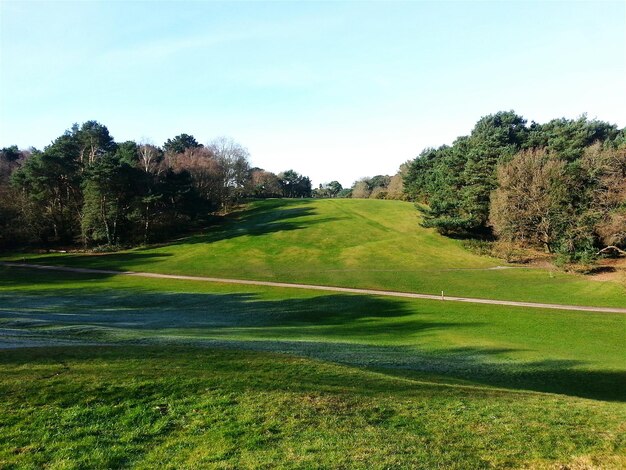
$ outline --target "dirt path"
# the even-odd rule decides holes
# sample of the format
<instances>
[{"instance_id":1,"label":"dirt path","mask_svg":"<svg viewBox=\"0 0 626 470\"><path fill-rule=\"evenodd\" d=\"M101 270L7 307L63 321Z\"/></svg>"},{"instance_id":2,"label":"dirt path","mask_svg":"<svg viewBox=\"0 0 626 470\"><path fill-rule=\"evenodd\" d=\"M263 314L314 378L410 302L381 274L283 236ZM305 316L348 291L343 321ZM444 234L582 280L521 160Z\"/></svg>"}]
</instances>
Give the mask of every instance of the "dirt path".
<instances>
[{"instance_id":1,"label":"dirt path","mask_svg":"<svg viewBox=\"0 0 626 470\"><path fill-rule=\"evenodd\" d=\"M26 263L0 262L0 266L79 273L121 275L151 278L186 280L245 285L291 288L335 292L419 299L499 305L522 307L609 313L619 313L626 314L626 308L583 306L511 301L475 298L424 294L367 289L338 287L266 281L246 280L180 275L163 274L142 272L109 270L30 264Z\"/></svg>"}]
</instances>

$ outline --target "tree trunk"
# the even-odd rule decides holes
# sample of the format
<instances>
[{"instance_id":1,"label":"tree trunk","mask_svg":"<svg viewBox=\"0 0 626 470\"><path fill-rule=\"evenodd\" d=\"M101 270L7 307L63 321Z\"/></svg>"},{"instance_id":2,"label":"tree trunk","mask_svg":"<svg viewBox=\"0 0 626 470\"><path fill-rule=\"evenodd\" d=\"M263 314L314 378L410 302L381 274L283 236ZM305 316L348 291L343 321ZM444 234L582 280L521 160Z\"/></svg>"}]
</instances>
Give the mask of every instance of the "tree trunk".
<instances>
[{"instance_id":1,"label":"tree trunk","mask_svg":"<svg viewBox=\"0 0 626 470\"><path fill-rule=\"evenodd\" d=\"M107 241L108 244L111 245L111 237L109 224L107 219L106 206L106 197L102 197L101 200L101 215L105 230Z\"/></svg>"}]
</instances>

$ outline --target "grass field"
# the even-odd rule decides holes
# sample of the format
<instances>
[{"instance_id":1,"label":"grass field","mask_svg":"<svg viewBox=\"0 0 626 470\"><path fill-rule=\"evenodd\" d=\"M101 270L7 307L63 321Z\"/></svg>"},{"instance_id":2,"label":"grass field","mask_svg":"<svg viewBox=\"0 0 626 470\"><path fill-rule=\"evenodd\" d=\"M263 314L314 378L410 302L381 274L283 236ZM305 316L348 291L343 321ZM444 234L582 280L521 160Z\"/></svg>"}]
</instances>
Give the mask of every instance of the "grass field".
<instances>
[{"instance_id":1,"label":"grass field","mask_svg":"<svg viewBox=\"0 0 626 470\"><path fill-rule=\"evenodd\" d=\"M460 241L443 237L419 226L419 214L412 204L400 201L328 199L324 200L275 200L259 201L229 220L201 234L162 246L136 249L118 253L91 255L63 254L35 255L23 254L3 257L8 259L73 266L235 278L281 281L438 294L443 290L449 295L569 304L626 307L626 287L623 283L590 281L583 276L536 268L493 269L507 264L499 260L473 254L463 248Z\"/></svg>"},{"instance_id":2,"label":"grass field","mask_svg":"<svg viewBox=\"0 0 626 470\"><path fill-rule=\"evenodd\" d=\"M198 466L234 468L266 466L379 468L393 466L431 468L546 467L571 464L575 468L619 468L626 464L626 368L623 343L626 316L467 304L459 308L448 303L354 295L332 295L307 291L114 276L43 272L7 268L0 270L0 347L47 346L31 349L11 349L0 352L0 466L35 467L49 462L50 468L139 467L194 468Z\"/></svg>"},{"instance_id":3,"label":"grass field","mask_svg":"<svg viewBox=\"0 0 626 470\"><path fill-rule=\"evenodd\" d=\"M452 386L387 376L371 371L269 353L207 349L139 347L18 349L0 354L1 381L0 386L0 465L4 468L223 468L487 468L492 467L577 468L618 468L625 464L623 430L626 412L615 404L542 394L503 391L487 388Z\"/></svg>"},{"instance_id":4,"label":"grass field","mask_svg":"<svg viewBox=\"0 0 626 470\"><path fill-rule=\"evenodd\" d=\"M511 388L546 391L611 400L626 400L624 335L626 331L626 316L621 314L597 314L472 304L459 305L435 301L400 299L361 295L343 295L252 286L236 286L197 282L49 272L0 268L0 340L8 344L25 341L74 341L154 344L219 344L234 347L292 353L358 366L391 369L394 373L415 371Z\"/></svg>"},{"instance_id":5,"label":"grass field","mask_svg":"<svg viewBox=\"0 0 626 470\"><path fill-rule=\"evenodd\" d=\"M165 279L0 268L0 468L446 468L625 468L626 462L626 315L471 304ZM165 246L106 255L53 255L36 257L32 261L94 267L426 291L444 278L465 295L547 301L570 303L625 306L620 285L536 269L488 270L502 262L470 254L457 242L417 227L417 216L410 205L388 201L266 201L210 232ZM354 231L359 213L370 230Z\"/></svg>"}]
</instances>

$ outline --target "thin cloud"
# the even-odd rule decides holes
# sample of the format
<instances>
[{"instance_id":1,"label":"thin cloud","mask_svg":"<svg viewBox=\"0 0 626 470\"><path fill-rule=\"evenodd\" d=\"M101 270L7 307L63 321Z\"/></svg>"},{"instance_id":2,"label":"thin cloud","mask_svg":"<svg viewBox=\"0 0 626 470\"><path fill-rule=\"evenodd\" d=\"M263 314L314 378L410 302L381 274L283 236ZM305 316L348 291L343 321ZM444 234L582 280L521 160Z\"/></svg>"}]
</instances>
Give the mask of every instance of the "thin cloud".
<instances>
[{"instance_id":1,"label":"thin cloud","mask_svg":"<svg viewBox=\"0 0 626 470\"><path fill-rule=\"evenodd\" d=\"M162 61L178 54L199 49L205 49L241 41L259 41L269 39L292 39L296 36L301 36L309 34L318 34L323 30L337 27L340 23L336 21L328 21L328 19L309 18L287 23L265 23L251 24L244 28L238 27L236 32L230 31L221 31L189 36L160 38L108 51L101 56L101 60L107 64L119 62L123 63Z\"/></svg>"},{"instance_id":2,"label":"thin cloud","mask_svg":"<svg viewBox=\"0 0 626 470\"><path fill-rule=\"evenodd\" d=\"M148 62L163 60L180 53L196 49L204 49L235 41L248 39L252 35L243 33L226 33L222 34L215 34L203 35L192 37L160 39L106 52L101 58L105 63L109 64L119 62L125 63Z\"/></svg>"}]
</instances>

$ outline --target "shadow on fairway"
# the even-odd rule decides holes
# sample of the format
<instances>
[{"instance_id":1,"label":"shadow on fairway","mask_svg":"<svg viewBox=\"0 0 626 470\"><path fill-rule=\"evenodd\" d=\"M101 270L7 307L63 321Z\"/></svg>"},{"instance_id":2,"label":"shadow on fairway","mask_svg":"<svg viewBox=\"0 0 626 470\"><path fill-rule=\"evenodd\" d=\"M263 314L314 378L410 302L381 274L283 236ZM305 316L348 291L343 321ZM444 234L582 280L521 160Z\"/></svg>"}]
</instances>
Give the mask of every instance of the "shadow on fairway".
<instances>
[{"instance_id":1,"label":"shadow on fairway","mask_svg":"<svg viewBox=\"0 0 626 470\"><path fill-rule=\"evenodd\" d=\"M156 253L133 251L134 252L87 254L64 254L33 257L26 259L27 263L46 265L56 265L66 267L124 271L125 270L132 270L135 266L144 267L152 263L158 262L173 255L166 253ZM39 271L27 268L22 269L18 268L11 268L14 272L21 271L28 271L30 279L36 279ZM85 279L85 276L92 276L92 274L76 273L76 279ZM62 279L72 273L63 272L58 278ZM102 275L98 274L101 278L111 276L106 274ZM14 262L21 262L21 259L15 257ZM54 279L50 280L46 279L46 282L54 282ZM19 284L20 280L15 283Z\"/></svg>"},{"instance_id":2,"label":"shadow on fairway","mask_svg":"<svg viewBox=\"0 0 626 470\"><path fill-rule=\"evenodd\" d=\"M195 331L219 335L222 328L232 328L242 332L249 328L251 332L261 334L269 328L320 327L345 328L355 334L371 335L372 322L384 318L396 318L413 314L403 303L378 297L367 296L333 295L275 300L265 300L252 293L219 294L138 292L125 290L56 289L42 295L23 293L19 295L0 293L0 321L30 322L51 327L63 325L92 325L100 327L174 331L178 332ZM455 324L435 322L411 321L411 329L447 327ZM406 324L397 326L397 335L405 335ZM342 334L335 329L335 334Z\"/></svg>"},{"instance_id":3,"label":"shadow on fairway","mask_svg":"<svg viewBox=\"0 0 626 470\"><path fill-rule=\"evenodd\" d=\"M251 207L224 218L220 224L210 228L205 233L191 236L173 242L169 245L211 243L246 236L260 236L279 232L301 230L312 226L343 219L349 217L331 217L302 219L318 214L310 205L310 200L296 200L276 199L264 201L262 205L257 205L253 203Z\"/></svg>"},{"instance_id":4,"label":"shadow on fairway","mask_svg":"<svg viewBox=\"0 0 626 470\"><path fill-rule=\"evenodd\" d=\"M131 251L93 254L55 254L43 256L29 257L27 262L37 264L46 264L99 269L126 270L141 269L147 264L160 261L173 255L169 253L153 253L154 248L162 246L173 247L180 245L209 244L245 236L261 236L281 232L301 230L312 226L343 219L339 217L331 217L302 219L316 214L315 210L309 206L310 200L293 200L277 199L264 202L261 206L253 203L251 207L222 218L219 223L207 229L205 233L192 235L162 244L157 244L142 248L138 248ZM15 261L21 261L16 256Z\"/></svg>"},{"instance_id":5,"label":"shadow on fairway","mask_svg":"<svg viewBox=\"0 0 626 470\"><path fill-rule=\"evenodd\" d=\"M154 367L162 370L165 375L173 368L179 372L189 367L189 379L198 370L205 372L208 367L229 374L229 381L239 383L249 390L265 391L288 388L292 391L348 390L352 393L369 395L383 393L442 396L449 393L460 393L469 398L482 393L488 394L505 393L489 388L478 389L470 386L482 384L523 391L537 391L610 401L626 401L623 390L624 373L573 370L577 363L568 361L544 361L528 364L523 367L505 366L496 369L466 357L446 372L436 368L433 362L425 371L380 369L380 378L371 375L364 381L364 377L345 374L329 373L323 362L296 365L293 371L275 364L291 360L265 353L284 353L326 360L318 354L322 349L329 350L329 345L314 344L278 343L282 348L265 348L262 343L244 345L214 342L205 344L211 348L167 345L166 349L162 346L88 347L33 348L3 351L0 355L0 365L52 365L57 373L42 375L41 379L55 377L66 368L65 361L98 361L110 366L127 362L137 369L138 376L145 375L144 364L155 360ZM346 358L360 349L340 344L333 347L335 351L343 350ZM142 384L142 394L152 387L156 393L162 392L158 383L146 382ZM454 379L468 378L468 384L446 383L446 377ZM389 382L384 376L406 378L410 380ZM351 361L335 361L345 365L364 367ZM362 352L376 355L376 348L364 348ZM199 390L206 390L206 382L199 380ZM437 376L423 374L436 370ZM474 350L484 355L486 350ZM248 349L243 355L239 349ZM186 395L191 391L184 388Z\"/></svg>"},{"instance_id":6,"label":"shadow on fairway","mask_svg":"<svg viewBox=\"0 0 626 470\"><path fill-rule=\"evenodd\" d=\"M451 378L453 386L460 380L467 385L484 385L510 389L552 393L608 401L626 402L626 372L585 370L585 363L581 361L549 359L523 363L517 363L501 360L503 354L512 353L515 349L493 348L481 348L443 349L436 351L423 351L418 348L402 346L377 346L364 344L269 340L265 341L199 341L194 344L216 347L246 349L284 353L358 367L365 367L393 377L402 377L422 382L445 383ZM428 328L423 328L421 332L427 332ZM454 327L439 325L436 327Z\"/></svg>"},{"instance_id":7,"label":"shadow on fairway","mask_svg":"<svg viewBox=\"0 0 626 470\"><path fill-rule=\"evenodd\" d=\"M55 283L49 291L6 293L0 294L0 337L13 334L19 340L25 336L53 345L55 341L67 339L101 343L205 346L278 352L382 371L387 374L419 379L427 375L507 388L548 392L605 400L626 401L626 375L621 372L586 370L583 361L549 359L531 362L517 362L510 359L514 349L479 347L429 349L420 345L430 332L461 327L481 328L483 324L443 322L425 307L417 313L400 300L358 295L319 295L308 298L266 299L252 293L206 294L202 293L166 293L150 291L99 289L63 289ZM89 276L96 284L100 276Z\"/></svg>"}]
</instances>

